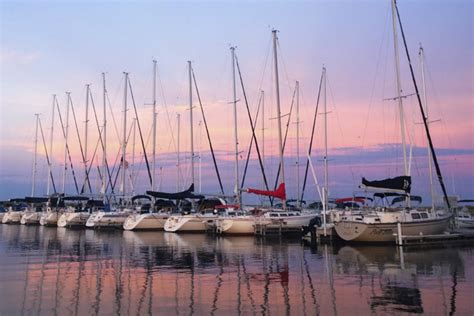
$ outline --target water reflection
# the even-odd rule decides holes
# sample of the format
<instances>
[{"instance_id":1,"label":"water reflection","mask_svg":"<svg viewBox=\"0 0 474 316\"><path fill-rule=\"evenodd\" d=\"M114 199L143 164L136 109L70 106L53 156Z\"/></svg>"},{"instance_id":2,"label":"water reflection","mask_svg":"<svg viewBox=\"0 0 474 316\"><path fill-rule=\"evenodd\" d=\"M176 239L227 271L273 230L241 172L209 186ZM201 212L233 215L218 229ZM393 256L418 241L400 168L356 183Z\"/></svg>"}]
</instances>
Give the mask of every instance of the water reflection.
<instances>
[{"instance_id":1,"label":"water reflection","mask_svg":"<svg viewBox=\"0 0 474 316\"><path fill-rule=\"evenodd\" d=\"M216 237L198 234L172 234L157 232L70 230L38 226L34 227L0 225L0 251L4 254L0 258L0 314L14 315L25 314L63 315L162 314L318 314L325 315L406 313L443 314L471 314L474 309L471 294L474 289L474 248L453 248L403 252L393 247L336 247L322 246L315 250L303 246L297 241L259 239L251 237Z\"/></svg>"}]
</instances>

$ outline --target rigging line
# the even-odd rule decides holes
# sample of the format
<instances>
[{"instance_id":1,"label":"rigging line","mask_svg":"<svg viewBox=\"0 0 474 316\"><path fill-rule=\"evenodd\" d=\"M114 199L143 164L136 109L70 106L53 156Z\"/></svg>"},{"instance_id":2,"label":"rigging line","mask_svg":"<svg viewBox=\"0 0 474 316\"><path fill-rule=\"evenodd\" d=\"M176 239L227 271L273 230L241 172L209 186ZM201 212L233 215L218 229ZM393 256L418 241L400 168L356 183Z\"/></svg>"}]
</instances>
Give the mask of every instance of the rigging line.
<instances>
[{"instance_id":1,"label":"rigging line","mask_svg":"<svg viewBox=\"0 0 474 316\"><path fill-rule=\"evenodd\" d=\"M145 145L144 141L141 127L135 102L135 99L133 93L130 79L128 79L128 83L132 100L135 113L137 126L138 126L139 134L141 142L145 160L149 178L150 183L150 187L152 184L152 177L149 163L148 158L146 152Z\"/></svg>"},{"instance_id":2,"label":"rigging line","mask_svg":"<svg viewBox=\"0 0 474 316\"><path fill-rule=\"evenodd\" d=\"M306 163L304 179L302 188L301 199L299 200L303 201L304 199L304 194L306 186L309 167L309 163L310 163L309 157L311 157L313 143L315 130L316 126L316 122L318 111L319 104L322 85L324 72L322 72L321 76L320 81L317 99L316 104L315 113L313 119L312 129L309 147L308 154L307 162Z\"/></svg>"},{"instance_id":3,"label":"rigging line","mask_svg":"<svg viewBox=\"0 0 474 316\"><path fill-rule=\"evenodd\" d=\"M118 165L118 167L114 182L112 188L112 190L116 186L118 178L119 177L121 168L123 164L122 165L122 161L124 161L124 158L122 154L120 161L120 162ZM130 140L133 128L132 127L134 126L130 126L130 130L129 130L127 138L125 143L127 144L129 141ZM120 146L119 149L119 151L117 155L117 159L115 163L116 164L122 148L122 146ZM128 169L127 167L126 169ZM126 163L126 160L125 161ZM115 169L115 166L114 167Z\"/></svg>"},{"instance_id":4,"label":"rigging line","mask_svg":"<svg viewBox=\"0 0 474 316\"><path fill-rule=\"evenodd\" d=\"M437 106L436 109L441 113L439 113L442 119L443 120L440 120L444 130L444 135L446 135L450 148L454 148L453 143L451 139L451 131L446 127L449 125L444 114L436 89L435 85L429 65L425 54L425 68L428 74L429 80L430 85L431 83L432 90L431 90L434 96L434 99ZM454 155L453 158L455 162L457 159Z\"/></svg>"},{"instance_id":5,"label":"rigging line","mask_svg":"<svg viewBox=\"0 0 474 316\"><path fill-rule=\"evenodd\" d=\"M100 140L97 140L97 141L94 151L91 161L93 162L93 161L95 158L100 142ZM88 167L87 171L90 175L90 172L93 166L93 164L92 162ZM84 182L82 189L81 190L85 189L84 188L84 184L85 184ZM99 175L100 176L100 180L102 181L102 177Z\"/></svg>"},{"instance_id":6,"label":"rigging line","mask_svg":"<svg viewBox=\"0 0 474 316\"><path fill-rule=\"evenodd\" d=\"M132 178L132 182L134 186L135 187L138 180L138 177L142 167L144 159L144 156L142 155L138 164L138 168L136 170L134 165L134 174ZM146 142L146 146L148 146L150 141L151 136L153 132L153 130L151 127L150 130L147 136Z\"/></svg>"},{"instance_id":7,"label":"rigging line","mask_svg":"<svg viewBox=\"0 0 474 316\"><path fill-rule=\"evenodd\" d=\"M69 146L66 142L66 149L68 157L70 164L74 182L77 193L78 194L79 194L79 190L77 181L74 170L71 156L69 148ZM64 126L60 109L58 102L56 98L56 103L57 107L63 134L64 139L66 139L65 127Z\"/></svg>"},{"instance_id":8,"label":"rigging line","mask_svg":"<svg viewBox=\"0 0 474 316\"><path fill-rule=\"evenodd\" d=\"M268 61L268 56L270 55L271 51L272 36L270 36L269 39L267 46L267 53L265 58L264 65L261 78L260 80L259 89L258 88L259 94L262 89L263 81L264 81L264 77L266 72Z\"/></svg>"},{"instance_id":9,"label":"rigging line","mask_svg":"<svg viewBox=\"0 0 474 316\"><path fill-rule=\"evenodd\" d=\"M291 121L291 116L294 104L295 97L296 93L296 86L293 93L293 94L290 110L288 117L284 139L282 149L283 153L282 151L283 156L285 151L287 139L289 128ZM274 186L274 190L276 190L278 183L278 181L282 167L281 163L279 163L279 167L278 168ZM283 160L282 163L284 163Z\"/></svg>"},{"instance_id":10,"label":"rigging line","mask_svg":"<svg viewBox=\"0 0 474 316\"><path fill-rule=\"evenodd\" d=\"M196 90L196 95L197 95L204 123L209 144L215 169L218 179L221 192L224 196L224 191L222 182L217 164L214 151L211 140L206 118L201 100L201 99L195 76L194 70L191 66L191 70L194 83Z\"/></svg>"},{"instance_id":11,"label":"rigging line","mask_svg":"<svg viewBox=\"0 0 474 316\"><path fill-rule=\"evenodd\" d=\"M112 117L112 120L117 139L120 139L120 134L118 130L118 128L115 117L113 110L112 105L110 100L108 90L106 93L107 103L109 107L109 111Z\"/></svg>"},{"instance_id":12,"label":"rigging line","mask_svg":"<svg viewBox=\"0 0 474 316\"><path fill-rule=\"evenodd\" d=\"M99 135L99 138L101 145L102 150L104 150L104 141L101 129L100 130L98 118L95 105L91 91L89 91L94 115ZM109 180L110 183L112 181L112 177L109 166L108 161L106 156L105 158L105 162ZM114 190L110 193L114 194Z\"/></svg>"},{"instance_id":13,"label":"rigging line","mask_svg":"<svg viewBox=\"0 0 474 316\"><path fill-rule=\"evenodd\" d=\"M375 71L374 79L372 84L371 95L369 101L369 105L363 130L361 141L361 147L365 146L364 145L365 138L369 120L369 116L373 104L373 100L375 92L375 86L377 81L376 79L378 71L382 58L382 50L386 33L388 32L388 24L390 11L390 7L388 5L387 9L385 21L385 27L383 31L382 38L378 52L378 56L376 64ZM388 45L388 40L387 43ZM385 79L385 74L384 77Z\"/></svg>"},{"instance_id":14,"label":"rigging line","mask_svg":"<svg viewBox=\"0 0 474 316\"><path fill-rule=\"evenodd\" d=\"M45 139L41 122L41 120L38 116L39 125L42 139L46 157L48 165L49 166L51 167L52 163L50 160L48 153ZM49 171L50 176L54 192L55 193L57 193L53 175L52 168Z\"/></svg>"},{"instance_id":15,"label":"rigging line","mask_svg":"<svg viewBox=\"0 0 474 316\"><path fill-rule=\"evenodd\" d=\"M243 189L246 177L246 175L249 163L251 151L253 146L254 138L252 137L248 149L246 161L244 169L243 176L241 184L241 189ZM255 116L254 121L257 122L259 116L261 103L262 99L262 95L261 94L258 102L257 109Z\"/></svg>"},{"instance_id":16,"label":"rigging line","mask_svg":"<svg viewBox=\"0 0 474 316\"><path fill-rule=\"evenodd\" d=\"M278 37L277 38L277 47L279 50L280 54L279 54L281 62L283 66L283 70L285 74L285 77L287 81L287 86L290 94L292 90L292 85L291 85L288 73L282 48L281 49L280 43Z\"/></svg>"},{"instance_id":17,"label":"rigging line","mask_svg":"<svg viewBox=\"0 0 474 316\"><path fill-rule=\"evenodd\" d=\"M177 146L174 137L173 128L172 126L168 108L167 102L165 97L164 90L160 75L159 74L158 65L157 68L157 76L160 88L160 90L163 100L164 103L167 120L171 133L171 139L174 149L175 153L177 150Z\"/></svg>"},{"instance_id":18,"label":"rigging line","mask_svg":"<svg viewBox=\"0 0 474 316\"><path fill-rule=\"evenodd\" d=\"M345 144L345 138L343 130L341 127L342 126L340 118L338 114L338 112L332 88L330 82L329 77L326 71L326 81L328 86L331 99L338 125L338 128L342 138L342 139ZM353 183L354 181L355 183L354 174L354 170L352 166L352 160L350 155L347 155L347 156L349 160L349 170L352 176Z\"/></svg>"},{"instance_id":19,"label":"rigging line","mask_svg":"<svg viewBox=\"0 0 474 316\"><path fill-rule=\"evenodd\" d=\"M264 168L262 159L258 145L258 141L256 137L255 130L255 126L252 120L247 97L240 68L240 67L237 56L235 54L235 59L238 71L242 89L242 91L244 98L246 106L248 116L252 131L252 139L254 140L256 149L263 178L265 186L267 191L269 190L268 184ZM272 200L273 201L269 196L270 200L270 202L273 206ZM249 155L251 150L251 149L251 145L249 149ZM258 109L257 111L257 116L258 114ZM242 188L243 186L243 181L242 183ZM259 105L260 107L260 102Z\"/></svg>"},{"instance_id":20,"label":"rigging line","mask_svg":"<svg viewBox=\"0 0 474 316\"><path fill-rule=\"evenodd\" d=\"M426 117L423 107L421 99L416 81L412 64L408 49L406 40L399 13L397 4L395 2L395 7L402 36L408 61L412 79L416 93L417 98L423 121L425 129L429 143L432 156L438 178L444 195L445 201L449 209L451 209L450 201L449 201L445 185L443 179L441 171L436 154L435 152Z\"/></svg>"},{"instance_id":21,"label":"rigging line","mask_svg":"<svg viewBox=\"0 0 474 316\"><path fill-rule=\"evenodd\" d=\"M85 163L85 157L79 131L76 117L74 107L72 100L73 99L69 96L71 108L73 116L75 126L79 144L82 159ZM91 186L88 172L86 168L85 169L85 178L81 189L80 194L84 194L85 181L88 185L90 189L91 187Z\"/></svg>"}]
</instances>

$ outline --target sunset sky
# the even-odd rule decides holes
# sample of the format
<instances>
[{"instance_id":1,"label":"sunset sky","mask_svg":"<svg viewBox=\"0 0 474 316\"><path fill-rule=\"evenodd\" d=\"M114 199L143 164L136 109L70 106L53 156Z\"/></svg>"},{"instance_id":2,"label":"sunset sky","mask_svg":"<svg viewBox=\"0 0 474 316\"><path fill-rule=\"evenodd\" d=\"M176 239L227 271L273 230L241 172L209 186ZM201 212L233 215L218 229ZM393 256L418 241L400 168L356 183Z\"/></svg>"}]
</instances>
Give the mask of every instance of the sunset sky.
<instances>
[{"instance_id":1,"label":"sunset sky","mask_svg":"<svg viewBox=\"0 0 474 316\"><path fill-rule=\"evenodd\" d=\"M112 164L118 153L122 130L124 71L129 73L147 152L151 155L152 79L152 60L156 58L158 67L157 100L157 181L161 190L170 191L176 190L176 115L181 115L180 146L182 159L180 189L190 185L188 85L187 60L192 61L226 193L233 194L233 134L231 46L235 46L252 115L255 116L261 89L265 91L265 167L270 183L274 184L278 162L278 146L271 30L277 28L282 114L288 114L296 80L300 81L300 165L305 165L322 67L327 67L327 101L328 113L329 179L331 197L340 197L358 190L361 178L380 179L403 174L397 102L386 100L396 96L390 2L386 1L241 1L193 1L163 2L141 1L1 1L0 6L0 199L30 195L35 131L35 114L39 112L47 147L50 139L52 95L56 94L65 120L66 91L70 91L76 114L81 141L84 146L85 85L90 83L100 125L102 120L102 72L106 73L108 93L112 111L108 110L108 159ZM433 139L449 194L459 195L463 198L474 198L474 71L473 2L468 0L442 1L400 1L398 5L418 85L422 89L419 47L421 42L426 56L426 92ZM413 142L412 157L413 194L420 194L429 201L429 188L426 141L416 97L404 98L406 130ZM201 116L197 96L194 91L194 140L196 153L202 149L202 192L217 192L218 186L204 129L199 127ZM290 121L285 158L287 196L296 198L297 175L296 114L294 109ZM237 82L240 170L242 175L251 134L240 82ZM64 151L64 141L56 110L52 158L56 188L61 189ZM323 116L318 115L312 158L319 180L323 181L322 157L324 141ZM133 176L136 194L149 189L137 130L135 163L128 170L142 170ZM75 173L81 183L84 173L77 135L71 113L69 127L70 146ZM47 167L41 136L38 142L36 195L45 195ZM404 49L400 35L400 62L403 93L408 95L414 92ZM262 179L254 150L245 186L262 188ZM92 156L97 144L98 131L92 112L89 123L88 156ZM103 158L100 146L95 157L92 178L93 193L97 193L98 183L96 165ZM305 195L310 200L318 200L313 179L310 175ZM75 194L72 176L68 171L66 193ZM128 130L133 119L133 104L128 94ZM260 112L256 131L262 148L262 121ZM127 148L127 161L132 165L133 149L131 140ZM196 180L199 173L196 159ZM288 116L283 117L284 128Z\"/></svg>"}]
</instances>

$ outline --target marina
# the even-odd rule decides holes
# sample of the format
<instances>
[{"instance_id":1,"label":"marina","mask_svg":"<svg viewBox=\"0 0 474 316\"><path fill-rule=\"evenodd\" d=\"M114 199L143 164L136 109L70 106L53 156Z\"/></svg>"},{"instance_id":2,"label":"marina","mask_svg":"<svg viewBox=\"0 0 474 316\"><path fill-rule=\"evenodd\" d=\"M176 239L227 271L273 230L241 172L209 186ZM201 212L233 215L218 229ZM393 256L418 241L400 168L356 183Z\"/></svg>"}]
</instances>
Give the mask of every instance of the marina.
<instances>
[{"instance_id":1,"label":"marina","mask_svg":"<svg viewBox=\"0 0 474 316\"><path fill-rule=\"evenodd\" d=\"M8 48L0 53L2 70L0 121L0 315L174 315L178 314L349 315L472 315L474 311L474 225L473 68L472 22L473 2L425 4L399 0L353 4L349 2L241 3L182 3L180 15L172 2L91 4L90 18L83 3L2 3L0 25L7 35L0 43L38 48L38 56ZM82 18L68 20L62 30L55 21L59 13L73 12ZM443 25L437 23L440 11L450 16ZM62 41L71 34L75 34L74 44ZM33 35L38 37L36 46L31 44ZM239 14L229 14L233 6ZM79 37L82 47L74 46Z\"/></svg>"},{"instance_id":2,"label":"marina","mask_svg":"<svg viewBox=\"0 0 474 316\"><path fill-rule=\"evenodd\" d=\"M427 314L443 314L470 315L474 307L471 297L474 286L474 250L473 246L432 248L422 251L399 250L390 246L321 246L315 249L302 245L298 239L265 239L243 236L215 238L204 234L180 234L157 232L70 230L39 226L0 225L0 282L2 286L0 313L8 315L66 313L77 315L130 314L218 314L222 313L321 314Z\"/></svg>"}]
</instances>

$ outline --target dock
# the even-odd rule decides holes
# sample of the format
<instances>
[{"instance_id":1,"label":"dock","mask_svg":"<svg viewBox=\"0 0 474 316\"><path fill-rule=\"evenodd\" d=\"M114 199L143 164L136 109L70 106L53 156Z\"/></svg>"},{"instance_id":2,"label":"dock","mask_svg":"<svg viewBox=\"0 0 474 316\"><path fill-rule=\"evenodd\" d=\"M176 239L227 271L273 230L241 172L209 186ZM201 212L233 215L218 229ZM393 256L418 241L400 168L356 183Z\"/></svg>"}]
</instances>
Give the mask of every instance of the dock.
<instances>
[{"instance_id":1,"label":"dock","mask_svg":"<svg viewBox=\"0 0 474 316\"><path fill-rule=\"evenodd\" d=\"M456 229L450 231L443 234L431 235L409 235L405 236L403 235L399 238L398 234L394 234L396 245L399 246L409 247L410 246L424 246L440 244L474 244L474 229Z\"/></svg>"},{"instance_id":2,"label":"dock","mask_svg":"<svg viewBox=\"0 0 474 316\"><path fill-rule=\"evenodd\" d=\"M254 228L254 234L257 236L272 236L293 235L302 234L302 227L289 227L286 222L282 219L277 219L279 220L274 220L270 223L255 223Z\"/></svg>"}]
</instances>

